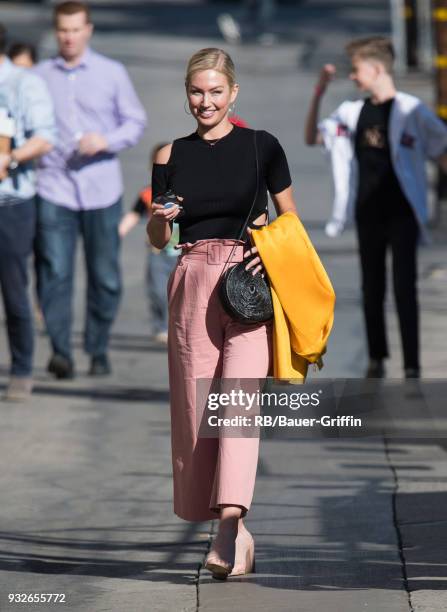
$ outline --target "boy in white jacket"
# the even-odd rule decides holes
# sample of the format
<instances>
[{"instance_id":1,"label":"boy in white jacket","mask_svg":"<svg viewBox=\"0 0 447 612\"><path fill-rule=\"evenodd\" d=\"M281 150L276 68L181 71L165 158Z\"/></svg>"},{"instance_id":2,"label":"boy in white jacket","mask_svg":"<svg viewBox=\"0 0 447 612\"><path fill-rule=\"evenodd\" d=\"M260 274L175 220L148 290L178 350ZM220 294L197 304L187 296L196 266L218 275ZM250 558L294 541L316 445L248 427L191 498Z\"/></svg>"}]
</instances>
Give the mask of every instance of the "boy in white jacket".
<instances>
[{"instance_id":1,"label":"boy in white jacket","mask_svg":"<svg viewBox=\"0 0 447 612\"><path fill-rule=\"evenodd\" d=\"M351 80L355 82L359 90L371 94L365 99L344 102L326 119L318 123L319 103L336 69L330 63L322 69L309 109L306 125L305 139L308 145L323 144L330 154L335 191L332 217L326 226L327 235L337 236L349 220L355 218L361 263L363 302L369 353L368 377L382 377L386 374L383 361L389 355L385 328L386 252L391 247L393 266L393 285L400 326L405 377L414 378L420 376L417 286L417 243L427 241L427 186L425 164L427 158L435 159L447 169L447 126L417 98L396 90L392 74L394 54L391 42L384 37L369 37L351 42L346 49L352 64Z\"/></svg>"}]
</instances>

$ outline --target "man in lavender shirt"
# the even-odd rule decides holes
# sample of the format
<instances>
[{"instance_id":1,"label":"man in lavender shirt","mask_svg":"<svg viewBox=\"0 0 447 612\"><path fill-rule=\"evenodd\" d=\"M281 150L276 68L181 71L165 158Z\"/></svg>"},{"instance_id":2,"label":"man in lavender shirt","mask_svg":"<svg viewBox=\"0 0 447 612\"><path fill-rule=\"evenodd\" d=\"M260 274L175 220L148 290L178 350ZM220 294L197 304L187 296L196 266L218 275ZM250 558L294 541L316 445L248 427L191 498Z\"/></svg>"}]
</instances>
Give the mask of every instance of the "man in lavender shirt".
<instances>
[{"instance_id":1,"label":"man in lavender shirt","mask_svg":"<svg viewBox=\"0 0 447 612\"><path fill-rule=\"evenodd\" d=\"M121 215L122 178L117 153L134 145L142 135L146 122L145 113L123 65L90 50L89 43L93 30L88 6L84 3L69 1L55 6L54 17L59 55L38 65L37 71L46 82L54 100L59 139L51 153L41 158L38 168L38 212L36 248L37 258L38 293L53 351L47 370L59 378L73 378L74 372L71 345L72 301L76 243L78 234L82 234L88 281L84 348L91 358L90 375L107 375L111 371L107 353L110 329L117 312L121 290L118 227Z\"/></svg>"}]
</instances>

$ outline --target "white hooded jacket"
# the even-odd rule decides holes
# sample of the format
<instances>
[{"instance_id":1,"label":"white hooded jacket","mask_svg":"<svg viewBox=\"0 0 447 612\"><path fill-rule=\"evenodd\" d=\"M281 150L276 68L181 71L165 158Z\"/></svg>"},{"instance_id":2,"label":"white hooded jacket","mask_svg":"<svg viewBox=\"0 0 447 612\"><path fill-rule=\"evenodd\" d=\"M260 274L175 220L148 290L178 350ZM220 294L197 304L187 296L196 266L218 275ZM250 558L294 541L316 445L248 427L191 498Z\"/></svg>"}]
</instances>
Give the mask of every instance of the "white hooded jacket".
<instances>
[{"instance_id":1,"label":"white hooded jacket","mask_svg":"<svg viewBox=\"0 0 447 612\"><path fill-rule=\"evenodd\" d=\"M402 92L397 92L391 113L389 128L389 135L392 163L401 188L412 208L420 228L422 242L428 242L428 235L426 225L428 219L427 200L427 181L425 164L426 158L435 159L447 151L447 126L418 98ZM357 192L358 170L354 146L356 129L364 100L344 101L327 119L320 122L319 129L330 157L334 186L334 198L332 216L326 226L326 233L331 236L340 235L346 224L352 221Z\"/></svg>"}]
</instances>

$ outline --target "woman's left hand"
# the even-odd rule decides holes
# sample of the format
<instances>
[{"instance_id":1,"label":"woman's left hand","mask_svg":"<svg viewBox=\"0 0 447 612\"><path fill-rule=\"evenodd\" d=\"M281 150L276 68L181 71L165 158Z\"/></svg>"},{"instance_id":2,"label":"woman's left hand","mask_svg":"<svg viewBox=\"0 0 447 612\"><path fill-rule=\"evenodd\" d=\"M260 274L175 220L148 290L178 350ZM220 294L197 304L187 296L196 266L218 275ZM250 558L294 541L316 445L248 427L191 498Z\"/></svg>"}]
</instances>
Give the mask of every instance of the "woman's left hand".
<instances>
[{"instance_id":1,"label":"woman's left hand","mask_svg":"<svg viewBox=\"0 0 447 612\"><path fill-rule=\"evenodd\" d=\"M244 252L244 259L253 257L247 265L245 270L251 270L254 277L259 271L264 277L265 271L260 256L255 254L259 253L256 246L252 246ZM251 229L248 227L247 232L251 236Z\"/></svg>"}]
</instances>

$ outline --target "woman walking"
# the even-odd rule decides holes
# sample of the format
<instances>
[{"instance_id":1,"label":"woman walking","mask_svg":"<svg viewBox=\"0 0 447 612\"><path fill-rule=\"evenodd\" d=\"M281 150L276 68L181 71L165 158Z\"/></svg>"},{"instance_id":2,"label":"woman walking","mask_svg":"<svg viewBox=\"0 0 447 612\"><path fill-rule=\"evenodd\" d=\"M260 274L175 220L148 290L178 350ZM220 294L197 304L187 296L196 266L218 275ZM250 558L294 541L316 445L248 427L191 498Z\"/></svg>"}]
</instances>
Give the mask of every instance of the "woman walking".
<instances>
[{"instance_id":1,"label":"woman walking","mask_svg":"<svg viewBox=\"0 0 447 612\"><path fill-rule=\"evenodd\" d=\"M264 131L255 132L232 124L229 120L238 92L233 62L227 53L218 49L202 49L189 60L186 77L186 93L189 110L198 127L191 135L176 140L159 151L155 160L152 180L153 198L171 189L181 199L184 215L177 206L169 208L153 203L148 229L149 238L155 247L163 248L170 238L174 218L180 227L181 256L168 284L169 306L169 370L171 399L172 451L174 486L174 512L187 521L201 521L219 518L219 528L205 564L216 578L252 572L255 542L242 521L251 506L258 458L259 438L199 438L196 416L196 379L266 378L271 364L271 323L243 325L230 317L220 303L217 287L225 264L233 264L254 253L238 237L256 196L249 224L251 228L265 224L269 191L278 214L295 211L288 165L283 149L275 137ZM255 274L262 270L260 259L256 257L246 265Z\"/></svg>"}]
</instances>

